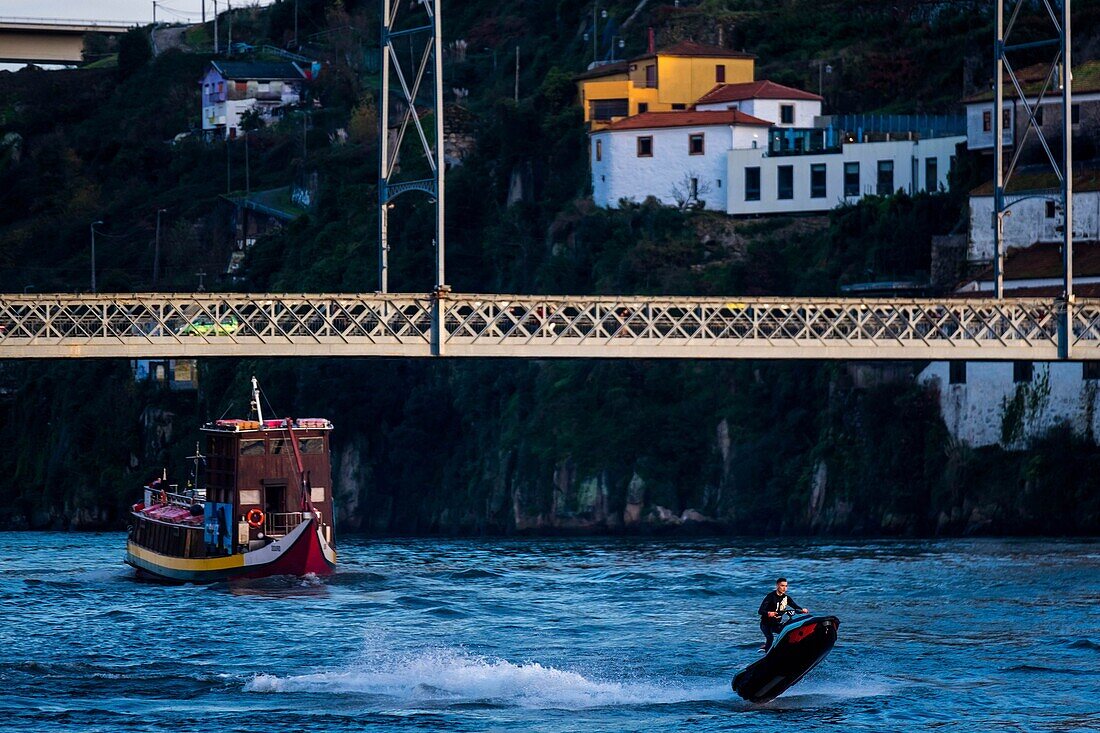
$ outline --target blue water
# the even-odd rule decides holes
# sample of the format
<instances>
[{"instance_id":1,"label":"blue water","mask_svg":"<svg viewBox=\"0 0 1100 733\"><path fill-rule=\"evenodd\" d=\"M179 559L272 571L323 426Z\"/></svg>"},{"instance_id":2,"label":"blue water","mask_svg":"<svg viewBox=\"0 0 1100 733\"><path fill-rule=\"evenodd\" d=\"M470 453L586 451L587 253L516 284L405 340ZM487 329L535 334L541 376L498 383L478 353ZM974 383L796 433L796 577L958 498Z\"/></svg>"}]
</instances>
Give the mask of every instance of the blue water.
<instances>
[{"instance_id":1,"label":"blue water","mask_svg":"<svg viewBox=\"0 0 1100 733\"><path fill-rule=\"evenodd\" d=\"M0 536L0 729L7 731L359 731L365 729L479 731L839 730L844 731L986 730L1074 731L1100 728L1100 542L967 540L910 542L794 542L589 539L381 541L341 537L339 574L327 579L275 579L239 584L171 587L135 582L121 561L123 534L12 533ZM842 619L837 647L822 665L787 694L765 706L748 705L731 694L728 681L741 666L757 658L756 607L778 573L791 578L791 596L814 611L836 614Z\"/></svg>"}]
</instances>

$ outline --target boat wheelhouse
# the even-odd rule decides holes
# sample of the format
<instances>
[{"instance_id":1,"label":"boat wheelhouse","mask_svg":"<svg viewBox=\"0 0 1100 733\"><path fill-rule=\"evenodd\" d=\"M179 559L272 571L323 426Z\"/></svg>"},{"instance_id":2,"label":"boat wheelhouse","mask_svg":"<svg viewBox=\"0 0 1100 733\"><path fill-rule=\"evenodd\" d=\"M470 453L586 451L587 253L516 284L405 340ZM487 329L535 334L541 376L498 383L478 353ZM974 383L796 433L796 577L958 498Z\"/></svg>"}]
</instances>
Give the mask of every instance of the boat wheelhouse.
<instances>
[{"instance_id":1,"label":"boat wheelhouse","mask_svg":"<svg viewBox=\"0 0 1100 733\"><path fill-rule=\"evenodd\" d=\"M216 420L201 427L206 455L199 450L191 458L195 465L194 482L182 491L162 478L145 487L144 501L133 506L125 561L143 575L171 581L201 582L282 575L329 574L335 567L333 512L329 438L333 424L323 418L264 420L259 404L259 389L253 377L253 419Z\"/></svg>"}]
</instances>

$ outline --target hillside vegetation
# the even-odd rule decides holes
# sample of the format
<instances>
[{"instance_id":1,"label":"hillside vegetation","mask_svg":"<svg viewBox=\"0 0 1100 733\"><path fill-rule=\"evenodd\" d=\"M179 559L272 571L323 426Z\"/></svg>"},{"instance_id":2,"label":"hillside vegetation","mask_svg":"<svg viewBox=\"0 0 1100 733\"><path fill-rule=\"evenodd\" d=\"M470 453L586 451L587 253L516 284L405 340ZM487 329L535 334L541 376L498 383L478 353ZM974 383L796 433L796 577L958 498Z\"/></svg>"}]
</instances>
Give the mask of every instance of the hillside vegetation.
<instances>
[{"instance_id":1,"label":"hillside vegetation","mask_svg":"<svg viewBox=\"0 0 1100 733\"><path fill-rule=\"evenodd\" d=\"M343 528L398 533L653 530L675 527L744 532L956 533L965 531L1082 533L1100 530L1097 448L1060 435L1023 453L963 449L950 441L931 396L904 379L861 388L849 366L812 363L600 361L215 360L201 363L200 394L167 394L133 380L127 363L5 364L3 376L18 389L0 411L3 516L10 526L118 526L141 485L167 465L180 476L199 421L246 409L246 377L258 374L277 411L329 416L337 425L334 454ZM0 73L0 289L10 292L88 289L90 223L99 220L98 283L101 292L151 289L156 211L162 209L160 289L192 291L202 270L208 289L255 291L374 291L377 287L377 126L376 1L298 0L300 32L328 62L312 93L319 106L229 144L180 135L197 126L205 33L189 33L197 48L146 58L130 43L115 69ZM709 212L684 213L645 203L619 211L598 210L587 197L586 139L571 77L592 60L588 2L443 2L446 40L467 42L465 61L448 54L444 88L466 88L474 152L448 175L448 282L458 292L829 295L847 282L928 277L930 236L952 232L964 218L965 193L982 175L963 164L949 193L869 199L824 217L735 221ZM643 52L647 26L663 45L687 38L749 50L758 56L758 77L816 90L821 60L835 69L822 83L827 105L835 112L944 112L990 79L991 4L974 1L708 0L678 3L602 2L610 17L597 34L601 57L622 37L627 55ZM224 274L231 247L225 193L244 191L246 143L251 191L281 186L316 172L319 201L309 214L255 244L236 279ZM427 291L431 285L431 209L424 198L403 197L393 215L392 290ZM233 38L282 46L293 34L293 1L236 13ZM1099 51L1100 8L1081 3L1075 18L1076 59ZM515 47L521 56L518 102L513 99ZM518 179L526 195L509 205L509 190Z\"/></svg>"}]
</instances>

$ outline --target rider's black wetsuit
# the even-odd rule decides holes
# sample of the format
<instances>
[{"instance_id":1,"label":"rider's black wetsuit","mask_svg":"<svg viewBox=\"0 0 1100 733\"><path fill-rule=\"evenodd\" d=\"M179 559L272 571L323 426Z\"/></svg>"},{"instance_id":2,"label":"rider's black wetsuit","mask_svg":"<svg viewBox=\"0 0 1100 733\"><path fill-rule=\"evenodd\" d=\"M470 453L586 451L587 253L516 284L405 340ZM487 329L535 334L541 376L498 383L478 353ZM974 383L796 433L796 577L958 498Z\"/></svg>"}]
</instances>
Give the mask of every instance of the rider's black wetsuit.
<instances>
[{"instance_id":1,"label":"rider's black wetsuit","mask_svg":"<svg viewBox=\"0 0 1100 733\"><path fill-rule=\"evenodd\" d=\"M765 651L769 650L773 643L774 637L782 628L782 618L772 618L767 616L768 611L779 613L788 608L804 611L803 607L798 604L789 594L782 594L772 591L765 597L760 606L758 612L760 616L760 627L766 638Z\"/></svg>"}]
</instances>

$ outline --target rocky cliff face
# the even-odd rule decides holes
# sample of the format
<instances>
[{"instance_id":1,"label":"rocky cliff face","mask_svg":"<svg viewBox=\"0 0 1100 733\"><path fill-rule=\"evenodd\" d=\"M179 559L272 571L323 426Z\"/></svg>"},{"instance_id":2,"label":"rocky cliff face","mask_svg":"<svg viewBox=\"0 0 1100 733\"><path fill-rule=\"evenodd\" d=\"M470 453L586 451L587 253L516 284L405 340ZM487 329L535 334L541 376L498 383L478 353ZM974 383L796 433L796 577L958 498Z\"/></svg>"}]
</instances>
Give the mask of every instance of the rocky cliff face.
<instances>
[{"instance_id":1,"label":"rocky cliff face","mask_svg":"<svg viewBox=\"0 0 1100 733\"><path fill-rule=\"evenodd\" d=\"M618 444L613 443L634 419L587 411L581 399L574 410L558 403L553 422L571 427L567 435L544 431L537 416L513 425L506 418L471 427L467 433L440 446L438 484L425 487L403 482L378 486L378 476L394 475L383 456L370 457L359 437L341 436L357 447L345 447L337 460L341 523L351 529L385 533L614 533L712 532L758 534L910 535L1043 532L1085 534L1100 530L1100 507L1090 467L1100 461L1096 446L1062 433L1020 451L970 449L951 440L938 414L935 394L915 385L907 375L890 367L875 377L866 368L836 369L820 365L802 368L804 389L825 398L774 395L785 375L768 375L746 365L732 370L751 376L751 387L736 386L734 393L756 390L774 400L805 399L804 409L786 421L762 422L708 397L708 407L677 416L675 429L656 420ZM1064 460L1059 474L1071 473L1070 482L1037 473L1034 467ZM718 374L703 367L704 383L723 383ZM691 456L665 456L666 441L675 441L672 452ZM466 453L474 444L488 447L476 457ZM586 372L585 381L601 381L597 369ZM690 383L692 367L676 367ZM610 420L616 429L607 433L598 423ZM603 450L589 450L602 434Z\"/></svg>"}]
</instances>

